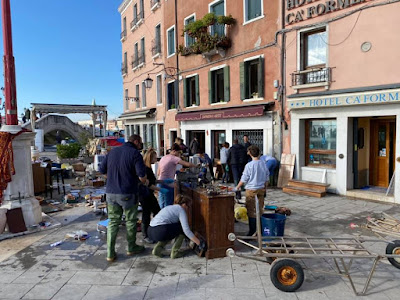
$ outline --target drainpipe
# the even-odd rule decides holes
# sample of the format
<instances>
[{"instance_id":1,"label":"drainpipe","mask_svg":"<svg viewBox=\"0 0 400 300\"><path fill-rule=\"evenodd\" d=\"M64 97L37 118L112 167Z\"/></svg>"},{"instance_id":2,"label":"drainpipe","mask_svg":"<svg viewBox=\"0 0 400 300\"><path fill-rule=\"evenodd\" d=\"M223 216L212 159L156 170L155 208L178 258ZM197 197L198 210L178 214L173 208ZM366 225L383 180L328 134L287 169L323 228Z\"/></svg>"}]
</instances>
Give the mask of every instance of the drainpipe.
<instances>
[{"instance_id":1,"label":"drainpipe","mask_svg":"<svg viewBox=\"0 0 400 300\"><path fill-rule=\"evenodd\" d=\"M178 45L178 15L177 0L175 0L175 43L176 67L177 71L176 76L177 83L175 105L178 113L180 111L179 100L179 94L180 96L179 89L179 78L180 74L179 69L179 64ZM181 122L179 121L178 120L177 136L181 136Z\"/></svg>"},{"instance_id":2,"label":"drainpipe","mask_svg":"<svg viewBox=\"0 0 400 300\"><path fill-rule=\"evenodd\" d=\"M286 52L285 46L286 40L286 35L283 31L282 36L281 57L281 61L280 65L281 69L280 71L281 75L281 80L280 93L281 104L280 137L281 141L280 142L280 155L282 155L283 149L283 131L287 129L287 124L285 118L285 98L286 92L285 94L286 88L286 75L285 71L286 57L285 58ZM281 30L285 29L285 0L282 0L281 3L282 3L281 16Z\"/></svg>"}]
</instances>

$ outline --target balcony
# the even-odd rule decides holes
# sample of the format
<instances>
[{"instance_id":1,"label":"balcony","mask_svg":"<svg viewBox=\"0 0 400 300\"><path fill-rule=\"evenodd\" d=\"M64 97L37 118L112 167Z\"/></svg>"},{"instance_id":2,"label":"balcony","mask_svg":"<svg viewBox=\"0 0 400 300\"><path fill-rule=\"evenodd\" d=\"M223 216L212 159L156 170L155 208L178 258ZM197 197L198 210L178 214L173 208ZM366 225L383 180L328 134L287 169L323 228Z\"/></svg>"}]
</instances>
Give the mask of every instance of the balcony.
<instances>
[{"instance_id":1,"label":"balcony","mask_svg":"<svg viewBox=\"0 0 400 300\"><path fill-rule=\"evenodd\" d=\"M139 12L135 17L134 15L134 18L131 23L130 25L131 29L131 31L133 31L139 27L143 22L144 18L143 12Z\"/></svg>"},{"instance_id":2,"label":"balcony","mask_svg":"<svg viewBox=\"0 0 400 300\"><path fill-rule=\"evenodd\" d=\"M124 42L126 40L127 34L126 30L125 30L121 32L120 37L121 42Z\"/></svg>"},{"instance_id":3,"label":"balcony","mask_svg":"<svg viewBox=\"0 0 400 300\"><path fill-rule=\"evenodd\" d=\"M135 70L142 67L143 65L144 67L144 61L145 63L144 56L145 55L141 55L137 57L132 56L132 69Z\"/></svg>"},{"instance_id":4,"label":"balcony","mask_svg":"<svg viewBox=\"0 0 400 300\"><path fill-rule=\"evenodd\" d=\"M161 7L161 5L160 0L152 0L150 1L151 11L154 11Z\"/></svg>"},{"instance_id":5,"label":"balcony","mask_svg":"<svg viewBox=\"0 0 400 300\"><path fill-rule=\"evenodd\" d=\"M332 68L325 67L323 68L316 68L299 71L292 73L292 88L296 90L299 89L309 88L323 86L328 90L331 80L332 82L332 71L331 73Z\"/></svg>"},{"instance_id":6,"label":"balcony","mask_svg":"<svg viewBox=\"0 0 400 300\"><path fill-rule=\"evenodd\" d=\"M151 49L153 58L160 56L161 52L161 43L162 42L153 40L152 43L152 47Z\"/></svg>"},{"instance_id":7,"label":"balcony","mask_svg":"<svg viewBox=\"0 0 400 300\"><path fill-rule=\"evenodd\" d=\"M126 76L128 68L128 64L125 62L123 62L121 68L121 70L122 76Z\"/></svg>"}]
</instances>

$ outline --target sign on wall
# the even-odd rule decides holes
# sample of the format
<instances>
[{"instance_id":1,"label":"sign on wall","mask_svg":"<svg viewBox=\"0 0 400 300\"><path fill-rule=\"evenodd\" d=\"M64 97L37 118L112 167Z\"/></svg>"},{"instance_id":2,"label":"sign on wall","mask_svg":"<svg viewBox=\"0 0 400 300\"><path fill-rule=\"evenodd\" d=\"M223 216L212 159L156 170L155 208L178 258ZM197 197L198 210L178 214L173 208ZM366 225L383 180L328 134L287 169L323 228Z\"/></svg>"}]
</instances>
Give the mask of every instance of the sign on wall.
<instances>
[{"instance_id":1,"label":"sign on wall","mask_svg":"<svg viewBox=\"0 0 400 300\"><path fill-rule=\"evenodd\" d=\"M377 91L372 92L348 94L344 94L329 96L296 98L288 100L288 109L314 108L334 107L343 106L367 105L369 104L379 104L400 103L400 89L393 90Z\"/></svg>"}]
</instances>

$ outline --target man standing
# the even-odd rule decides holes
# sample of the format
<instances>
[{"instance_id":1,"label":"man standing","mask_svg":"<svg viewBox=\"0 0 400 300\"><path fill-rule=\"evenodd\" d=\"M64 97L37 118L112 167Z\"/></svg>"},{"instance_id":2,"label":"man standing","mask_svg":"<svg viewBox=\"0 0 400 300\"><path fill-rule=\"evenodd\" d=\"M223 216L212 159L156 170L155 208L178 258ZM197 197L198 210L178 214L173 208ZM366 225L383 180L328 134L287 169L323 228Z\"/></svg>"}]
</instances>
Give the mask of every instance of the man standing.
<instances>
[{"instance_id":1,"label":"man standing","mask_svg":"<svg viewBox=\"0 0 400 300\"><path fill-rule=\"evenodd\" d=\"M239 182L243 172L244 167L247 162L247 151L245 147L243 145L239 144L238 139L234 139L232 147L229 149L228 156L228 160L227 160L230 165L231 166L234 179L235 187Z\"/></svg>"},{"instance_id":2,"label":"man standing","mask_svg":"<svg viewBox=\"0 0 400 300\"><path fill-rule=\"evenodd\" d=\"M130 256L144 251L144 247L136 244L136 228L138 209L138 186L140 182L146 185L148 184L145 165L142 157L139 151L143 148L142 138L138 135L132 135L126 143L119 147L115 148L105 157L100 166L100 170L103 174L107 174L106 196L108 205L108 212L109 222L107 230L107 261L112 262L116 259L115 244L123 212L125 215L128 246L127 255Z\"/></svg>"},{"instance_id":3,"label":"man standing","mask_svg":"<svg viewBox=\"0 0 400 300\"><path fill-rule=\"evenodd\" d=\"M180 158L181 150L179 145L175 143L172 146L169 154L164 156L159 162L158 171L158 180L164 181L164 183L169 182L173 183L176 171L176 166L179 164L185 167L196 167L196 165L185 161ZM172 186L165 184L159 184L158 187L168 189L168 193L164 194L159 193L159 204L161 209L169 205L172 205L174 201L174 189Z\"/></svg>"},{"instance_id":4,"label":"man standing","mask_svg":"<svg viewBox=\"0 0 400 300\"><path fill-rule=\"evenodd\" d=\"M199 145L200 147L198 140L196 136L195 136L192 141L191 140L189 147L191 156L192 155L198 154L197 153L198 149L199 151Z\"/></svg>"},{"instance_id":5,"label":"man standing","mask_svg":"<svg viewBox=\"0 0 400 300\"><path fill-rule=\"evenodd\" d=\"M248 135L244 135L243 138L244 146L247 152L248 147L250 147L252 145L249 140ZM249 163L252 159L248 154L247 156L247 160Z\"/></svg>"}]
</instances>

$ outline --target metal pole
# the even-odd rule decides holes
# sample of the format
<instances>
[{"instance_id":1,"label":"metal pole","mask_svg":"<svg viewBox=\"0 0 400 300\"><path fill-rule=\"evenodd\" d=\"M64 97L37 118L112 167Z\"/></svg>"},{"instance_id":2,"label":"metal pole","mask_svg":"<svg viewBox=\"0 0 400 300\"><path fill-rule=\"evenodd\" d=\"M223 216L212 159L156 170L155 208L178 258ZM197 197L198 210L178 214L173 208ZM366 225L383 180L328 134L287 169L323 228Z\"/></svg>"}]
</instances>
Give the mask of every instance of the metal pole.
<instances>
[{"instance_id":1,"label":"metal pole","mask_svg":"<svg viewBox=\"0 0 400 300\"><path fill-rule=\"evenodd\" d=\"M6 122L7 125L18 125L17 106L16 90L15 69L14 59L13 55L12 38L11 16L10 7L10 0L2 0L2 17L3 33L4 55L3 59L4 65L5 93L5 100Z\"/></svg>"}]
</instances>

